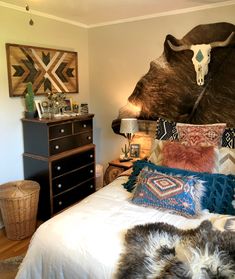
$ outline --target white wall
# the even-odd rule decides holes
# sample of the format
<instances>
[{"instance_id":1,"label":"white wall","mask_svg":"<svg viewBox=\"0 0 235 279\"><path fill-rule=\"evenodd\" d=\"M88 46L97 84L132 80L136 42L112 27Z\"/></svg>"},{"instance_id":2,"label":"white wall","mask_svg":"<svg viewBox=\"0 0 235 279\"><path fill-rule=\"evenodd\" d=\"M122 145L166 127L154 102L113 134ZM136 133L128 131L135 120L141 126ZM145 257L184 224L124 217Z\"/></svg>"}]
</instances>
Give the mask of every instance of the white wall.
<instances>
[{"instance_id":1,"label":"white wall","mask_svg":"<svg viewBox=\"0 0 235 279\"><path fill-rule=\"evenodd\" d=\"M163 43L167 34L171 34L180 39L196 25L217 22L229 22L235 24L235 4L227 7L223 7L182 14L167 16L139 21L100 27L94 28L89 31L90 88L91 96L91 107L95 114L95 141L97 144L97 160L106 165L108 161L113 159L119 156L121 147L125 140L120 136L113 133L111 126L112 121L117 117L119 108L125 105L128 97L130 96L139 78L148 71L150 61L160 56L163 50Z\"/></svg>"},{"instance_id":2,"label":"white wall","mask_svg":"<svg viewBox=\"0 0 235 279\"><path fill-rule=\"evenodd\" d=\"M31 27L28 23L29 19L28 14L10 9L6 8L0 7L0 16L1 20L0 29L0 102L1 106L0 113L0 166L0 184L6 182L19 179L23 179L23 171L22 158L23 148L21 119L23 115L24 107L23 99L19 97L9 97L7 69L6 58L5 43L15 43L52 48L69 50L78 52L79 76L79 80L80 94L71 94L72 98L80 102L83 101L89 102L88 56L88 30L83 28L40 17L33 16L35 24Z\"/></svg>"}]
</instances>

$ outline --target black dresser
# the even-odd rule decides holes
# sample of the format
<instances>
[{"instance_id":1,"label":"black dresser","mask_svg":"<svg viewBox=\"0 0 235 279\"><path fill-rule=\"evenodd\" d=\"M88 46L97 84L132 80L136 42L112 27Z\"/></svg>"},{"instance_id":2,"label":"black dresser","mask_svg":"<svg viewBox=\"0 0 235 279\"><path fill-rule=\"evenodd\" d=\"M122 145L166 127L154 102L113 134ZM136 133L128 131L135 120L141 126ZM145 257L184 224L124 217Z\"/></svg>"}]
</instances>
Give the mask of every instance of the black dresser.
<instances>
[{"instance_id":1,"label":"black dresser","mask_svg":"<svg viewBox=\"0 0 235 279\"><path fill-rule=\"evenodd\" d=\"M95 191L95 146L93 143L93 127L92 122L94 114L88 114L74 117L64 117L49 119L22 119L23 126L24 148L23 160L24 166L24 178L38 181L41 187L40 191L38 215L39 219L45 220L62 210L89 195Z\"/></svg>"}]
</instances>

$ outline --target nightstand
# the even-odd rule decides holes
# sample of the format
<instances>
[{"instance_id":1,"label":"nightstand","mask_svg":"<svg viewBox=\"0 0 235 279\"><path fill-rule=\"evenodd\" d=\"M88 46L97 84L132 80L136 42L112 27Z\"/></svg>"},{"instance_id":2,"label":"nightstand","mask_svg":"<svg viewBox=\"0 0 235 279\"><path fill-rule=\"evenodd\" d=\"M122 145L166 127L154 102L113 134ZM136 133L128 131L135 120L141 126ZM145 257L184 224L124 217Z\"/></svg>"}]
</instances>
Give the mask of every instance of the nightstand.
<instances>
[{"instance_id":1,"label":"nightstand","mask_svg":"<svg viewBox=\"0 0 235 279\"><path fill-rule=\"evenodd\" d=\"M126 170L132 167L133 165L134 160L122 162L121 163L119 159L116 159L110 162L109 161L109 165L106 170L104 176L104 186L110 183L117 178L117 176Z\"/></svg>"}]
</instances>

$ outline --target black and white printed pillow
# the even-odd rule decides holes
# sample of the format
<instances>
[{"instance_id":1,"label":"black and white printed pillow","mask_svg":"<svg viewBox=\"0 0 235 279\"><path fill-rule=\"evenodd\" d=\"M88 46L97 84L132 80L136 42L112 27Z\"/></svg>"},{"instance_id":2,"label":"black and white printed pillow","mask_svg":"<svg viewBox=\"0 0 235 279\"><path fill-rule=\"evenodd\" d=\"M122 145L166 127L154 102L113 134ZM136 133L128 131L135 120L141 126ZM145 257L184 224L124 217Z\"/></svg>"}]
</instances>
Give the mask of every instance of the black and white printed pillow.
<instances>
[{"instance_id":1,"label":"black and white printed pillow","mask_svg":"<svg viewBox=\"0 0 235 279\"><path fill-rule=\"evenodd\" d=\"M156 134L156 139L161 140L177 140L178 142L178 135L176 127L177 122L170 121L160 118L159 117L158 124ZM235 128L225 128L225 130L222 136L222 147L235 148Z\"/></svg>"},{"instance_id":2,"label":"black and white printed pillow","mask_svg":"<svg viewBox=\"0 0 235 279\"><path fill-rule=\"evenodd\" d=\"M235 148L235 128L226 128L222 136L222 147Z\"/></svg>"},{"instance_id":3,"label":"black and white printed pillow","mask_svg":"<svg viewBox=\"0 0 235 279\"><path fill-rule=\"evenodd\" d=\"M160 118L159 117L158 124L156 132L156 139L161 140L177 140L178 142L178 133L176 128L176 124L178 123L173 122Z\"/></svg>"}]
</instances>

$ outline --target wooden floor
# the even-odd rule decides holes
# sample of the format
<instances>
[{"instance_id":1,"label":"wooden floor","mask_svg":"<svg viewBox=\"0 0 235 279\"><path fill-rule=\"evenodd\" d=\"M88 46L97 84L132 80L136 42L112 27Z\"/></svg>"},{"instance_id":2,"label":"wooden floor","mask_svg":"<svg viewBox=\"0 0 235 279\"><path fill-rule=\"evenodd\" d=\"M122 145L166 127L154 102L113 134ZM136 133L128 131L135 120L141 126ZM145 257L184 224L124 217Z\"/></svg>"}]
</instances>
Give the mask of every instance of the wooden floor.
<instances>
[{"instance_id":1,"label":"wooden floor","mask_svg":"<svg viewBox=\"0 0 235 279\"><path fill-rule=\"evenodd\" d=\"M10 240L6 237L5 230L6 229L1 229L0 232L0 260L5 259L12 257L18 256L26 253L31 237L27 238L23 240L18 241Z\"/></svg>"},{"instance_id":2,"label":"wooden floor","mask_svg":"<svg viewBox=\"0 0 235 279\"><path fill-rule=\"evenodd\" d=\"M17 241L12 240L8 239L5 232L5 228L1 229L0 230L0 260L6 259L11 257L15 257L26 253L31 239L31 237L29 237L25 239ZM43 222L41 221L37 221L37 227L39 227Z\"/></svg>"}]
</instances>

